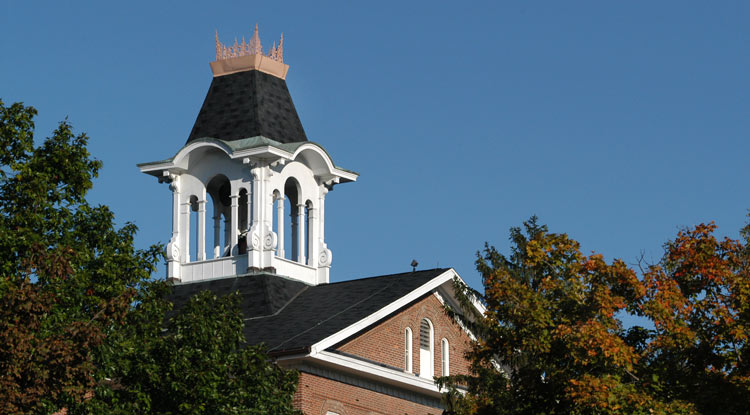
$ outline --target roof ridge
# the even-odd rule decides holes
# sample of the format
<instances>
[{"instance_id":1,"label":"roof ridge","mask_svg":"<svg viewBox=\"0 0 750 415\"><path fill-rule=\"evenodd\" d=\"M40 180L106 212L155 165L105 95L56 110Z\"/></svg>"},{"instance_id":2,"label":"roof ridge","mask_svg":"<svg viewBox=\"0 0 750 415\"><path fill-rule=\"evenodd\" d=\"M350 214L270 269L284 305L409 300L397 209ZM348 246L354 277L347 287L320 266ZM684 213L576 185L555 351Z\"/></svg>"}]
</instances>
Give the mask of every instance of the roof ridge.
<instances>
[{"instance_id":1,"label":"roof ridge","mask_svg":"<svg viewBox=\"0 0 750 415\"><path fill-rule=\"evenodd\" d=\"M306 285L293 296L281 307L275 312L271 314L260 316L244 318L243 321L255 320L275 316L279 314L290 304L300 295L307 290L310 286Z\"/></svg>"},{"instance_id":2,"label":"roof ridge","mask_svg":"<svg viewBox=\"0 0 750 415\"><path fill-rule=\"evenodd\" d=\"M433 269L428 269L416 271L409 271L401 273L389 274L359 278L342 281L326 284L321 284L317 286L326 286L337 285L356 282L364 280L368 280L372 279L390 277L413 274L418 273L424 273L430 271L435 271L439 270L444 272L451 268L431 268Z\"/></svg>"}]
</instances>

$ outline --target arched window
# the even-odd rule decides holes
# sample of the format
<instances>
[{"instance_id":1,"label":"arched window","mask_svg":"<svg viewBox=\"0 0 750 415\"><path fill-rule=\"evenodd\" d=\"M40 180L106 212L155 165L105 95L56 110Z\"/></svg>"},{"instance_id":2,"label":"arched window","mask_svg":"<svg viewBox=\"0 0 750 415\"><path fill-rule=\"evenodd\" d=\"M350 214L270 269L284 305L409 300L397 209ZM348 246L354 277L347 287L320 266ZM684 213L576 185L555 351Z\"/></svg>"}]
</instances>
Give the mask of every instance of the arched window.
<instances>
[{"instance_id":1,"label":"arched window","mask_svg":"<svg viewBox=\"0 0 750 415\"><path fill-rule=\"evenodd\" d=\"M449 343L447 339L443 338L441 342L441 347L442 367L442 371L441 376L449 376L449 360L450 358Z\"/></svg>"},{"instance_id":2,"label":"arched window","mask_svg":"<svg viewBox=\"0 0 750 415\"><path fill-rule=\"evenodd\" d=\"M239 226L238 229L239 233L238 246L238 254L246 254L248 247L249 215L248 214L249 207L248 203L249 197L247 189L243 188L239 190L238 207L238 222Z\"/></svg>"},{"instance_id":3,"label":"arched window","mask_svg":"<svg viewBox=\"0 0 750 415\"><path fill-rule=\"evenodd\" d=\"M198 200L197 196L193 195L189 197L190 212L188 220L189 237L187 239L187 243L186 250L188 253L187 261L194 261L198 259L198 245L199 247L198 238L199 233L198 230Z\"/></svg>"},{"instance_id":4,"label":"arched window","mask_svg":"<svg viewBox=\"0 0 750 415\"><path fill-rule=\"evenodd\" d=\"M229 249L228 244L229 235L227 231L228 227L228 218L230 210L230 186L228 178L220 174L210 180L206 188L207 192L210 196L213 202L213 212L212 216L213 222L213 258L219 258L227 254Z\"/></svg>"},{"instance_id":5,"label":"arched window","mask_svg":"<svg viewBox=\"0 0 750 415\"><path fill-rule=\"evenodd\" d=\"M248 200L249 195L247 189L243 188L239 190L238 211L238 215L239 229L241 234L247 231L249 227L248 214L249 207Z\"/></svg>"},{"instance_id":6,"label":"arched window","mask_svg":"<svg viewBox=\"0 0 750 415\"><path fill-rule=\"evenodd\" d=\"M405 359L405 371L411 374L412 370L412 333L411 328L407 327L404 334L405 343L404 347L405 347L404 351Z\"/></svg>"},{"instance_id":7,"label":"arched window","mask_svg":"<svg viewBox=\"0 0 750 415\"><path fill-rule=\"evenodd\" d=\"M424 378L432 379L434 375L434 357L433 342L434 333L433 326L430 320L426 318L423 318L420 324L420 376Z\"/></svg>"},{"instance_id":8,"label":"arched window","mask_svg":"<svg viewBox=\"0 0 750 415\"><path fill-rule=\"evenodd\" d=\"M284 258L291 260L293 260L296 254L294 250L296 238L295 228L291 227L296 221L292 203L287 195L282 201L283 202L285 238L284 245Z\"/></svg>"},{"instance_id":9,"label":"arched window","mask_svg":"<svg viewBox=\"0 0 750 415\"><path fill-rule=\"evenodd\" d=\"M312 250L312 245L315 241L312 241L312 237L311 226L313 226L311 218L311 212L313 208L313 204L309 199L305 203L305 225L304 232L305 250L305 257L308 261L310 259Z\"/></svg>"},{"instance_id":10,"label":"arched window","mask_svg":"<svg viewBox=\"0 0 750 415\"><path fill-rule=\"evenodd\" d=\"M298 262L302 262L305 254L304 248L305 244L304 239L304 225L305 214L304 210L300 210L300 208L304 209L304 206L300 204L300 186L296 179L291 177L286 180L284 191L284 200L285 206L289 206L288 210L285 208L285 212L290 212L288 226L284 228L289 230L289 238L285 238L289 245L285 247L286 255L291 259Z\"/></svg>"}]
</instances>

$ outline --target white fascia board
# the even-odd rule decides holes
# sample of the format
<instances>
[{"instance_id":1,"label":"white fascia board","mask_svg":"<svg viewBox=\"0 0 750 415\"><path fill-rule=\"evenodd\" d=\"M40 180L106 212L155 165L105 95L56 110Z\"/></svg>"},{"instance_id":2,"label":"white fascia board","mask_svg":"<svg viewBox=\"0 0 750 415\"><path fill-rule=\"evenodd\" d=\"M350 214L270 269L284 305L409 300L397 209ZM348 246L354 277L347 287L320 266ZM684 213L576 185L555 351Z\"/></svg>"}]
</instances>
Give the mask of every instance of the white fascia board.
<instances>
[{"instance_id":1,"label":"white fascia board","mask_svg":"<svg viewBox=\"0 0 750 415\"><path fill-rule=\"evenodd\" d=\"M408 373L370 363L356 358L323 351L314 356L307 358L325 366L333 366L339 371L352 373L360 376L420 392L436 397L441 397L441 390L436 386L433 380L422 378L412 373Z\"/></svg>"},{"instance_id":2,"label":"white fascia board","mask_svg":"<svg viewBox=\"0 0 750 415\"><path fill-rule=\"evenodd\" d=\"M262 147L256 147L244 150L234 152L229 156L234 159L245 157L267 157L269 156L287 159L291 161L292 153L270 146L264 146Z\"/></svg>"},{"instance_id":3,"label":"white fascia board","mask_svg":"<svg viewBox=\"0 0 750 415\"><path fill-rule=\"evenodd\" d=\"M485 315L486 309L482 303L475 297L471 296L470 300L472 304L481 315ZM450 299L450 305L455 308L460 307L460 305L457 300L453 291L452 286L450 290L445 289L444 293L448 295ZM464 285L468 286L462 278L456 273L456 276L460 282Z\"/></svg>"},{"instance_id":4,"label":"white fascia board","mask_svg":"<svg viewBox=\"0 0 750 415\"><path fill-rule=\"evenodd\" d=\"M435 289L447 281L451 281L453 277L459 275L451 268L411 292L372 314L328 337L312 345L309 353L313 356L349 337L365 329L398 310L404 306Z\"/></svg>"},{"instance_id":5,"label":"white fascia board","mask_svg":"<svg viewBox=\"0 0 750 415\"><path fill-rule=\"evenodd\" d=\"M153 173L157 173L164 170L167 170L174 167L174 164L170 162L160 162L162 163L156 162L158 163L150 163L146 164L138 165L139 170L143 173L147 173L148 174Z\"/></svg>"},{"instance_id":6,"label":"white fascia board","mask_svg":"<svg viewBox=\"0 0 750 415\"><path fill-rule=\"evenodd\" d=\"M359 176L358 174L353 173L342 170L341 169L333 168L331 172L332 172L332 174L342 178L353 182L356 181Z\"/></svg>"},{"instance_id":7,"label":"white fascia board","mask_svg":"<svg viewBox=\"0 0 750 415\"><path fill-rule=\"evenodd\" d=\"M447 296L447 289L442 286L433 293L443 306L445 306L447 302L450 307L454 309L460 309L460 306L452 294ZM473 342L477 340L476 336L469 330L469 329L460 319L456 319L455 321ZM445 297L439 293L442 291L446 295Z\"/></svg>"}]
</instances>

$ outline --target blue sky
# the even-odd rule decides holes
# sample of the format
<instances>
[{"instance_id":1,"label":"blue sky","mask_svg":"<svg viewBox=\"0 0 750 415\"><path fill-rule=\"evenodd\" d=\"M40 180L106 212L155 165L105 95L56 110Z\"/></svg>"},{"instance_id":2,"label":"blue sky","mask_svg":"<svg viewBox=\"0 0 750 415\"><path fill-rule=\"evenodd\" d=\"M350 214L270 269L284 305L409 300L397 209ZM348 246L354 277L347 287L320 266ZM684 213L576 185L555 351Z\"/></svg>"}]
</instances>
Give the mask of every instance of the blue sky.
<instances>
[{"instance_id":1,"label":"blue sky","mask_svg":"<svg viewBox=\"0 0 750 415\"><path fill-rule=\"evenodd\" d=\"M452 266L475 288L481 284L472 262L486 240L507 253L509 228L536 214L556 232L565 232L581 242L583 250L634 263L641 254L653 262L662 255L662 245L682 227L714 219L721 234L736 237L750 207L750 46L750 2L557 1L543 2L246 2L28 2L1 0L0 5L0 98L7 103L21 101L38 108L37 134L44 138L66 115L77 130L91 135L90 150L105 164L90 199L111 206L120 222L133 221L140 227L138 246L167 241L170 235L170 191L138 171L134 164L173 156L187 138L212 78L208 63L215 58L214 29L225 43L250 35L257 21L265 48L284 33L286 62L292 66L286 80L309 138L325 146L337 164L361 173L359 182L337 186L327 197L327 241L334 254L332 281L408 270L413 257L425 268Z\"/></svg>"}]
</instances>

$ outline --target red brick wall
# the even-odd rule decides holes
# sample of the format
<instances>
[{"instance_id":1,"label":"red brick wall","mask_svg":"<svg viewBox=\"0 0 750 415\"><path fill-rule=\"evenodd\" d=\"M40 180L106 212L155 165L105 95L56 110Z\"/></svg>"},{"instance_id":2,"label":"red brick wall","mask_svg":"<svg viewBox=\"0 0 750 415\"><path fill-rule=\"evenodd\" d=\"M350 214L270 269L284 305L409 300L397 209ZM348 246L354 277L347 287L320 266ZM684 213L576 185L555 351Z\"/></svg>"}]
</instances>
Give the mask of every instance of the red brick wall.
<instances>
[{"instance_id":1,"label":"red brick wall","mask_svg":"<svg viewBox=\"0 0 750 415\"><path fill-rule=\"evenodd\" d=\"M323 415L330 411L343 415L440 415L443 410L423 405L417 403L350 385L311 374L303 372L300 375L298 389L295 395L295 404L306 415Z\"/></svg>"},{"instance_id":2,"label":"red brick wall","mask_svg":"<svg viewBox=\"0 0 750 415\"><path fill-rule=\"evenodd\" d=\"M464 354L468 347L470 339L460 326L451 319L445 312L441 303L433 294L429 294L396 314L375 325L374 327L338 346L338 350L398 368L405 369L404 334L406 326L412 329L412 368L414 373L419 372L419 343L420 323L423 318L427 318L432 322L434 329L433 343L434 357L434 368L433 372L435 376L442 376L442 354L441 339L447 338L450 348L450 356L449 368L450 374L468 374L469 364L464 358Z\"/></svg>"}]
</instances>

